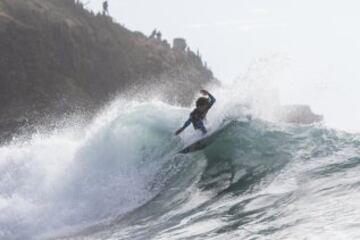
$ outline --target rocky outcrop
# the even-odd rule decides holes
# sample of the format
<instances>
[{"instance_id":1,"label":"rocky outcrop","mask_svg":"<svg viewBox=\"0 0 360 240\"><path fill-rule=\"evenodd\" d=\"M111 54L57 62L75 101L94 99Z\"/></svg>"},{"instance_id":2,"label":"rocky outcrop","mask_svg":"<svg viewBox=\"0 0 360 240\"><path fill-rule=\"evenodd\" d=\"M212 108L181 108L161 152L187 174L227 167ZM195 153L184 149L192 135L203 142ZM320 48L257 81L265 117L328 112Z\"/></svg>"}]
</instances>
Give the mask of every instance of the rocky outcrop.
<instances>
[{"instance_id":1,"label":"rocky outcrop","mask_svg":"<svg viewBox=\"0 0 360 240\"><path fill-rule=\"evenodd\" d=\"M311 110L310 106L304 105L286 105L280 107L277 112L276 115L279 120L287 123L304 124L310 124L322 121L324 116L316 114Z\"/></svg>"},{"instance_id":2,"label":"rocky outcrop","mask_svg":"<svg viewBox=\"0 0 360 240\"><path fill-rule=\"evenodd\" d=\"M176 51L172 49L166 40L148 38L141 33L131 31L116 23L108 16L93 13L85 10L81 4L72 0L0 0L0 98L1 102L0 111L0 125L5 126L9 122L16 121L20 118L24 118L30 123L47 118L57 118L65 114L80 111L91 114L112 98L118 94L124 93L130 89L145 89L149 86L163 89L156 94L163 94L164 99L170 102L176 102L184 105L190 104L195 94L201 87L214 81L212 72L205 67L200 57L191 51Z\"/></svg>"}]
</instances>

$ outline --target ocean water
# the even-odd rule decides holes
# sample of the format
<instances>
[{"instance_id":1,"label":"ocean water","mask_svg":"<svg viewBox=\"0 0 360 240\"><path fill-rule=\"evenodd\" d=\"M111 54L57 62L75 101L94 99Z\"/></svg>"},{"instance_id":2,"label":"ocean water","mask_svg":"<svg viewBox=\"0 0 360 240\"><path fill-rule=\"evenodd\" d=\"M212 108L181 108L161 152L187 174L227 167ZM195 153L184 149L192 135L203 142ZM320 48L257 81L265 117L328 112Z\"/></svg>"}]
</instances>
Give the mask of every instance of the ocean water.
<instances>
[{"instance_id":1,"label":"ocean water","mask_svg":"<svg viewBox=\"0 0 360 240\"><path fill-rule=\"evenodd\" d=\"M321 125L302 126L279 123L255 117L251 122L246 119L246 107L232 104L230 112L218 99L218 105L209 113L208 126L211 131L222 128L215 140L203 150L195 153L182 155L177 152L200 136L189 128L181 137L174 136L174 131L182 124L190 110L154 101L143 103L118 100L105 110L89 125L71 123L60 129L35 134L25 140L18 139L9 144L0 146L0 239L123 239L140 240L157 239L161 240L200 239L265 239L360 239L360 139L359 135L329 129Z\"/></svg>"}]
</instances>

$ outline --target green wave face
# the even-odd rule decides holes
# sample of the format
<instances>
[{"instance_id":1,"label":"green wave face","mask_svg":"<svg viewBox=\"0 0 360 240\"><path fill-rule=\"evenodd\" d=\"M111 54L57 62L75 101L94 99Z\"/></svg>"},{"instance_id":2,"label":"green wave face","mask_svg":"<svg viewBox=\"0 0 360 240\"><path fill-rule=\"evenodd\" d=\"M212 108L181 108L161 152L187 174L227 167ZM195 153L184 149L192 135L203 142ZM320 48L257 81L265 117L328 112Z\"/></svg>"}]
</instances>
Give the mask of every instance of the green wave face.
<instances>
[{"instance_id":1,"label":"green wave face","mask_svg":"<svg viewBox=\"0 0 360 240\"><path fill-rule=\"evenodd\" d=\"M132 104L133 105L115 104L111 111L102 113L93 124L81 128L77 126L65 130L32 136L30 140L0 147L0 208L6 210L0 212L0 233L7 239L171 239L324 239L357 239L360 233L353 223L358 222L360 214L359 193L360 143L359 136L327 129L320 126L302 126L286 125L259 120L245 121L242 116L233 116L224 120L221 114L210 115L208 128L215 133L210 136L209 144L203 150L186 154L177 154L181 150L201 137L189 127L181 137L174 136L174 130L184 122L189 110L158 103Z\"/></svg>"},{"instance_id":2,"label":"green wave face","mask_svg":"<svg viewBox=\"0 0 360 240\"><path fill-rule=\"evenodd\" d=\"M316 237L346 233L350 236L355 236L358 231L348 232L347 228L352 228L351 218L357 218L358 209L343 224L331 218L330 214L337 214L343 219L348 217L344 210L358 206L357 202L351 200L350 206L345 201L355 199L357 194L352 192L358 188L357 171L360 166L358 146L360 142L357 136L331 130L316 126L297 126L273 124L257 120L246 122L231 119L220 131L206 148L198 152L182 155L174 155L162 170L167 172L170 166L177 169L162 190L153 200L116 223L117 239L202 239L299 239L303 236ZM331 229L327 232L318 232L327 224L339 224L342 228ZM105 230L94 236L108 236ZM320 217L320 221L315 219L314 215Z\"/></svg>"}]
</instances>

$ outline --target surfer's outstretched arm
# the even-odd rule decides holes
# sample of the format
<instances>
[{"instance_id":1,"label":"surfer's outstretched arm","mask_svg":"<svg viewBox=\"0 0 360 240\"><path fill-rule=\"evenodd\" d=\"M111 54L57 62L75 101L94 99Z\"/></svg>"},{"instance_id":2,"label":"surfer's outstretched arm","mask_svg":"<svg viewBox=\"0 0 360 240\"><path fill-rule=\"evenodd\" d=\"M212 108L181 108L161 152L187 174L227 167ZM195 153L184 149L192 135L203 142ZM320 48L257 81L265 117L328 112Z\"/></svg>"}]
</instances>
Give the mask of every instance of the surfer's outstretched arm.
<instances>
[{"instance_id":1,"label":"surfer's outstretched arm","mask_svg":"<svg viewBox=\"0 0 360 240\"><path fill-rule=\"evenodd\" d=\"M216 101L215 97L206 90L201 90L200 92L203 94L208 96L209 98L209 108L212 107L212 106Z\"/></svg>"},{"instance_id":2,"label":"surfer's outstretched arm","mask_svg":"<svg viewBox=\"0 0 360 240\"><path fill-rule=\"evenodd\" d=\"M189 118L184 124L182 128L178 129L175 134L178 135L188 127L191 123L191 119Z\"/></svg>"},{"instance_id":3,"label":"surfer's outstretched arm","mask_svg":"<svg viewBox=\"0 0 360 240\"><path fill-rule=\"evenodd\" d=\"M214 96L209 93L208 93L210 108L216 101L216 100Z\"/></svg>"}]
</instances>

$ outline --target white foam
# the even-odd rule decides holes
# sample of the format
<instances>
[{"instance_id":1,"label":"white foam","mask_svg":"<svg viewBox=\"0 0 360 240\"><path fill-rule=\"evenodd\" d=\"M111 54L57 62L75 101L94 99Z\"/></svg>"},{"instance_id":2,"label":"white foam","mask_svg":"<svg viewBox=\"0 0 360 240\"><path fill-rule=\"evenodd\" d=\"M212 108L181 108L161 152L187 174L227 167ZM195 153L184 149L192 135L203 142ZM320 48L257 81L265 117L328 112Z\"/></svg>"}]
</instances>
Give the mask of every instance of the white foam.
<instances>
[{"instance_id":1,"label":"white foam","mask_svg":"<svg viewBox=\"0 0 360 240\"><path fill-rule=\"evenodd\" d=\"M155 186L148 186L166 160L170 160L165 155L179 143L179 138L172 137L174 128L179 120L180 114L177 108L159 103L127 103L121 100L116 100L108 109L104 110L94 122L88 126L76 126L65 129L35 135L29 140L0 147L0 235L8 239L25 238L30 239L34 236L65 227L86 224L117 216L141 205L154 196L160 190Z\"/></svg>"}]
</instances>

